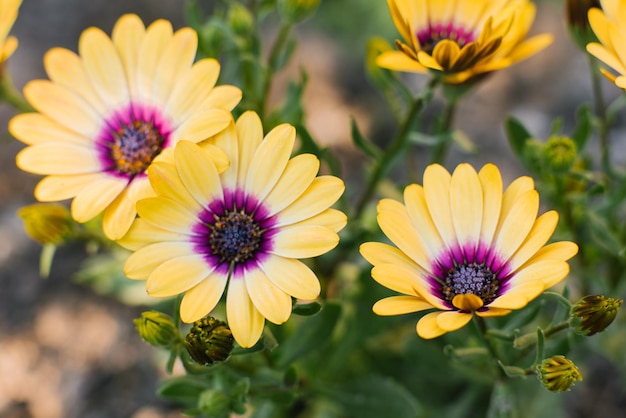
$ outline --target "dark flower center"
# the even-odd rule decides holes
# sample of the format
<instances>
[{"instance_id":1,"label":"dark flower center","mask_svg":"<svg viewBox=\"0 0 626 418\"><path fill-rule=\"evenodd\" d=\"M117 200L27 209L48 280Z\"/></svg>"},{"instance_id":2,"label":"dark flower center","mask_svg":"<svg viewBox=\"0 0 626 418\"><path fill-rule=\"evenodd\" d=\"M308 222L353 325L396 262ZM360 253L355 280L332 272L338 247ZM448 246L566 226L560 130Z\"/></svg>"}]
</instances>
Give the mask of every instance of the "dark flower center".
<instances>
[{"instance_id":1,"label":"dark flower center","mask_svg":"<svg viewBox=\"0 0 626 418\"><path fill-rule=\"evenodd\" d=\"M211 250L214 255L219 258L220 263L225 262L230 263L240 264L254 257L256 251L260 248L264 231L254 217L246 213L243 211L226 211L222 216L214 215L215 222L208 225L209 232L208 239L208 243Z\"/></svg>"},{"instance_id":2,"label":"dark flower center","mask_svg":"<svg viewBox=\"0 0 626 418\"><path fill-rule=\"evenodd\" d=\"M473 294L481 298L485 306L496 298L500 283L495 274L491 269L483 264L472 263L468 264L456 265L448 270L447 274L443 281L442 291L444 299L451 302L455 296L465 294Z\"/></svg>"},{"instance_id":3,"label":"dark flower center","mask_svg":"<svg viewBox=\"0 0 626 418\"><path fill-rule=\"evenodd\" d=\"M148 167L156 156L162 151L165 138L155 126L152 121L145 121L135 120L128 124L120 124L117 130L112 133L113 140L111 144L110 155L118 172L132 176L144 172Z\"/></svg>"},{"instance_id":4,"label":"dark flower center","mask_svg":"<svg viewBox=\"0 0 626 418\"><path fill-rule=\"evenodd\" d=\"M422 50L429 54L431 54L438 43L443 40L450 40L456 42L461 48L466 44L474 40L474 36L473 32L469 31L462 27L457 27L452 23L447 24L439 24L431 25L427 28L422 29L416 34Z\"/></svg>"}]
</instances>

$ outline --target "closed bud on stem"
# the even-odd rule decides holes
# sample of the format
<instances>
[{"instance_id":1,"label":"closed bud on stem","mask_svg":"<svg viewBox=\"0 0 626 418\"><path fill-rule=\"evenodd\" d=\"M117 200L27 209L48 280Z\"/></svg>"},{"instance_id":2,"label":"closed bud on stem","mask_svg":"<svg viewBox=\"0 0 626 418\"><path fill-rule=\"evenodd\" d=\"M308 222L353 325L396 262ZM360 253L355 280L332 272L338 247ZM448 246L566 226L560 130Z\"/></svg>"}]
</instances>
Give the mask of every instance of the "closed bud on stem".
<instances>
[{"instance_id":1,"label":"closed bud on stem","mask_svg":"<svg viewBox=\"0 0 626 418\"><path fill-rule=\"evenodd\" d=\"M207 317L195 322L185 339L185 345L190 356L198 363L204 365L210 365L227 360L233 348L234 340L232 333L227 324L212 317Z\"/></svg>"},{"instance_id":2,"label":"closed bud on stem","mask_svg":"<svg viewBox=\"0 0 626 418\"><path fill-rule=\"evenodd\" d=\"M598 41L589 25L588 16L588 11L592 8L600 8L601 6L599 0L566 0L565 4L567 24L569 31L576 45L584 51L587 43Z\"/></svg>"},{"instance_id":3,"label":"closed bud on stem","mask_svg":"<svg viewBox=\"0 0 626 418\"><path fill-rule=\"evenodd\" d=\"M577 147L575 143L571 138L564 136L552 136L547 141L543 149L546 164L553 172L564 172L571 168L576 160L577 156Z\"/></svg>"},{"instance_id":4,"label":"closed bud on stem","mask_svg":"<svg viewBox=\"0 0 626 418\"><path fill-rule=\"evenodd\" d=\"M570 325L580 333L587 336L593 335L604 330L613 322L624 300L611 298L600 295L589 295L584 297L573 306L571 312Z\"/></svg>"},{"instance_id":5,"label":"closed bud on stem","mask_svg":"<svg viewBox=\"0 0 626 418\"><path fill-rule=\"evenodd\" d=\"M250 11L246 7L239 3L234 3L230 8L228 12L228 20L229 26L233 29L234 33L241 37L249 37L252 32L254 24L254 19Z\"/></svg>"},{"instance_id":6,"label":"closed bud on stem","mask_svg":"<svg viewBox=\"0 0 626 418\"><path fill-rule=\"evenodd\" d=\"M561 355L557 355L547 359L544 359L541 364L537 366L538 378L549 391L558 392L569 391L576 381L582 381L583 379L580 372L573 362Z\"/></svg>"},{"instance_id":7,"label":"closed bud on stem","mask_svg":"<svg viewBox=\"0 0 626 418\"><path fill-rule=\"evenodd\" d=\"M198 402L198 408L204 416L211 418L228 418L230 414L230 399L223 391L216 389L209 389L204 391L199 395Z\"/></svg>"},{"instance_id":8,"label":"closed bud on stem","mask_svg":"<svg viewBox=\"0 0 626 418\"><path fill-rule=\"evenodd\" d=\"M320 0L278 0L278 9L282 16L289 22L293 23L304 20L313 14L319 5Z\"/></svg>"},{"instance_id":9,"label":"closed bud on stem","mask_svg":"<svg viewBox=\"0 0 626 418\"><path fill-rule=\"evenodd\" d=\"M18 210L18 215L23 221L26 233L34 240L42 244L48 244L59 245L64 243L70 239L72 235L74 224L69 211L65 206L58 204L34 204L23 207Z\"/></svg>"},{"instance_id":10,"label":"closed bud on stem","mask_svg":"<svg viewBox=\"0 0 626 418\"><path fill-rule=\"evenodd\" d=\"M137 318L133 321L138 332L142 339L151 345L163 348L171 348L177 342L181 340L179 332L172 318L168 315L158 311L147 311L142 313L141 317Z\"/></svg>"}]
</instances>

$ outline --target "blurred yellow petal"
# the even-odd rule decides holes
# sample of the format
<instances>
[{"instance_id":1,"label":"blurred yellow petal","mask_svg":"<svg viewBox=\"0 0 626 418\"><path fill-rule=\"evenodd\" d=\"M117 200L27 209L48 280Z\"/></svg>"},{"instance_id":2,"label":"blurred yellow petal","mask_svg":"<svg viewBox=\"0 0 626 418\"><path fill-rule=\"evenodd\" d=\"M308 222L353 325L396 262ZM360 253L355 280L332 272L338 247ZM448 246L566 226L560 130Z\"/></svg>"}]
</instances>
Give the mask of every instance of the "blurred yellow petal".
<instances>
[{"instance_id":1,"label":"blurred yellow petal","mask_svg":"<svg viewBox=\"0 0 626 418\"><path fill-rule=\"evenodd\" d=\"M193 254L172 258L158 265L150 274L147 278L146 289L149 295L155 297L166 297L173 296L188 290L207 277L212 271L204 260L201 255Z\"/></svg>"},{"instance_id":2,"label":"blurred yellow petal","mask_svg":"<svg viewBox=\"0 0 626 418\"><path fill-rule=\"evenodd\" d=\"M247 292L246 286L243 279L231 279L228 286L226 307L228 323L234 338L239 345L244 348L252 347L260 339L264 326L264 318L254 306Z\"/></svg>"},{"instance_id":3,"label":"blurred yellow petal","mask_svg":"<svg viewBox=\"0 0 626 418\"><path fill-rule=\"evenodd\" d=\"M90 220L99 214L123 191L127 184L125 180L116 177L108 176L102 176L94 181L87 187L83 188L77 196L73 200L71 206L72 217L79 222L85 222Z\"/></svg>"},{"instance_id":4,"label":"blurred yellow petal","mask_svg":"<svg viewBox=\"0 0 626 418\"><path fill-rule=\"evenodd\" d=\"M338 235L333 231L327 228L316 225L310 226L297 226L293 227L289 226L281 229L273 239L272 253L283 257L294 258L306 258L315 257L325 253L336 247L339 241Z\"/></svg>"},{"instance_id":5,"label":"blurred yellow petal","mask_svg":"<svg viewBox=\"0 0 626 418\"><path fill-rule=\"evenodd\" d=\"M260 267L270 280L285 293L297 299L310 300L316 299L319 295L320 291L320 284L314 272L304 264L298 260L275 256L260 264Z\"/></svg>"},{"instance_id":6,"label":"blurred yellow petal","mask_svg":"<svg viewBox=\"0 0 626 418\"><path fill-rule=\"evenodd\" d=\"M437 325L446 332L454 331L466 325L472 318L472 313L461 313L457 311L448 311L446 312L441 312L437 317Z\"/></svg>"},{"instance_id":7,"label":"blurred yellow petal","mask_svg":"<svg viewBox=\"0 0 626 418\"><path fill-rule=\"evenodd\" d=\"M212 274L186 292L182 299L180 309L181 320L186 323L192 323L202 318L210 313L215 307L220 300L226 286L227 281L226 278L218 274Z\"/></svg>"},{"instance_id":8,"label":"blurred yellow petal","mask_svg":"<svg viewBox=\"0 0 626 418\"><path fill-rule=\"evenodd\" d=\"M418 297L412 296L393 296L382 299L375 303L372 309L377 315L384 316L388 316L399 315L421 311L434 308L429 303Z\"/></svg>"},{"instance_id":9,"label":"blurred yellow petal","mask_svg":"<svg viewBox=\"0 0 626 418\"><path fill-rule=\"evenodd\" d=\"M433 312L423 316L418 322L416 328L417 333L421 338L428 339L432 339L440 336L446 333L447 331L441 328L438 324L438 317L444 312Z\"/></svg>"},{"instance_id":10,"label":"blurred yellow petal","mask_svg":"<svg viewBox=\"0 0 626 418\"><path fill-rule=\"evenodd\" d=\"M129 278L139 280L145 280L155 268L172 258L177 258L193 254L193 246L188 242L159 242L157 243L148 245L136 251L128 257L124 265L124 272Z\"/></svg>"},{"instance_id":11,"label":"blurred yellow petal","mask_svg":"<svg viewBox=\"0 0 626 418\"><path fill-rule=\"evenodd\" d=\"M281 324L288 320L291 313L292 305L292 300L290 296L278 287L266 276L264 272L256 268L251 269L246 269L244 272L245 281L248 294L254 305L261 315L271 322L277 324Z\"/></svg>"},{"instance_id":12,"label":"blurred yellow petal","mask_svg":"<svg viewBox=\"0 0 626 418\"><path fill-rule=\"evenodd\" d=\"M25 171L37 174L65 175L94 173L101 171L101 164L95 151L91 148L70 143L42 143L25 148L19 152L16 158L16 163L19 168Z\"/></svg>"}]
</instances>

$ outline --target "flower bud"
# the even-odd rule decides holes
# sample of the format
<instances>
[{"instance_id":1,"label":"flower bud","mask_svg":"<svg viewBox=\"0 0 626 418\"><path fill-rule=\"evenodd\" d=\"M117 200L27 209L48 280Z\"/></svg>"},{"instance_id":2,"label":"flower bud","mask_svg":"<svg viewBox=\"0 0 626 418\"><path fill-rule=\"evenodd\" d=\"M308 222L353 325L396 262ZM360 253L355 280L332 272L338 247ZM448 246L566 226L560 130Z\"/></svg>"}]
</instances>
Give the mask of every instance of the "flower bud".
<instances>
[{"instance_id":1,"label":"flower bud","mask_svg":"<svg viewBox=\"0 0 626 418\"><path fill-rule=\"evenodd\" d=\"M202 413L204 415L211 418L228 418L230 411L230 399L222 390L208 389L200 393L198 400L198 408Z\"/></svg>"},{"instance_id":2,"label":"flower bud","mask_svg":"<svg viewBox=\"0 0 626 418\"><path fill-rule=\"evenodd\" d=\"M23 220L26 233L34 240L42 244L49 244L58 245L67 241L71 236L74 224L69 211L65 206L58 204L34 204L23 207L18 210L18 216Z\"/></svg>"},{"instance_id":3,"label":"flower bud","mask_svg":"<svg viewBox=\"0 0 626 418\"><path fill-rule=\"evenodd\" d=\"M566 12L567 24L570 34L577 46L581 48L584 52L587 43L596 42L597 39L590 27L588 19L588 10L595 7L597 8L601 7L599 0L566 0L565 4Z\"/></svg>"},{"instance_id":4,"label":"flower bud","mask_svg":"<svg viewBox=\"0 0 626 418\"><path fill-rule=\"evenodd\" d=\"M168 315L158 311L147 311L142 313L141 317L133 320L137 330L142 339L148 343L156 347L169 348L173 346L176 342L180 340L180 335L176 326L172 318Z\"/></svg>"},{"instance_id":5,"label":"flower bud","mask_svg":"<svg viewBox=\"0 0 626 418\"><path fill-rule=\"evenodd\" d=\"M228 12L228 22L234 33L242 37L249 37L252 31L254 24L254 20L252 15L246 7L239 3L234 3L230 8Z\"/></svg>"},{"instance_id":6,"label":"flower bud","mask_svg":"<svg viewBox=\"0 0 626 418\"><path fill-rule=\"evenodd\" d=\"M234 340L232 333L227 324L212 317L207 317L195 322L185 339L185 345L190 356L198 363L204 365L209 365L227 360L233 348Z\"/></svg>"},{"instance_id":7,"label":"flower bud","mask_svg":"<svg viewBox=\"0 0 626 418\"><path fill-rule=\"evenodd\" d=\"M589 336L593 335L606 329L614 320L620 308L623 301L620 299L610 298L600 295L589 295L584 297L572 307L570 323L577 331L584 335Z\"/></svg>"},{"instance_id":8,"label":"flower bud","mask_svg":"<svg viewBox=\"0 0 626 418\"><path fill-rule=\"evenodd\" d=\"M286 20L290 22L296 22L304 20L314 13L320 2L320 0L278 0L278 7L279 11Z\"/></svg>"},{"instance_id":9,"label":"flower bud","mask_svg":"<svg viewBox=\"0 0 626 418\"><path fill-rule=\"evenodd\" d=\"M574 363L563 356L557 355L542 361L541 365L537 365L538 378L549 391L558 392L569 391L576 381L582 381L583 379L578 369L574 364Z\"/></svg>"},{"instance_id":10,"label":"flower bud","mask_svg":"<svg viewBox=\"0 0 626 418\"><path fill-rule=\"evenodd\" d=\"M567 171L573 165L576 160L577 154L577 147L575 143L571 138L564 136L552 136L547 141L543 149L545 161L547 165L552 171L559 172Z\"/></svg>"}]
</instances>

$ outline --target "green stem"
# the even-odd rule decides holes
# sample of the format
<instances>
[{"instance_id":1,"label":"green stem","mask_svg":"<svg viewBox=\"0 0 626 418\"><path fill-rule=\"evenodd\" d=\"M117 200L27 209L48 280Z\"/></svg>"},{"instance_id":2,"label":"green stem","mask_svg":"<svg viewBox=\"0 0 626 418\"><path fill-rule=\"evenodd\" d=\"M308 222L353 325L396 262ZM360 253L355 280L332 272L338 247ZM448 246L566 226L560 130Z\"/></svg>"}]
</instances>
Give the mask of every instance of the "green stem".
<instances>
[{"instance_id":1,"label":"green stem","mask_svg":"<svg viewBox=\"0 0 626 418\"><path fill-rule=\"evenodd\" d=\"M284 49L289 38L293 27L293 23L287 22L282 24L277 37L270 51L267 67L262 83L261 97L259 99L259 113L262 119L265 119L265 114L268 100L274 76L278 68L280 55L284 52Z\"/></svg>"},{"instance_id":2,"label":"green stem","mask_svg":"<svg viewBox=\"0 0 626 418\"><path fill-rule=\"evenodd\" d=\"M0 76L2 79L0 83L0 99L8 103L15 108L18 112L23 113L35 111L32 107L17 90L14 86L10 75L6 72L6 68L2 68L0 71Z\"/></svg>"},{"instance_id":3,"label":"green stem","mask_svg":"<svg viewBox=\"0 0 626 418\"><path fill-rule=\"evenodd\" d=\"M373 195L380 181L391 166L393 162L405 146L415 118L421 111L426 103L431 99L433 91L439 81L433 77L420 96L416 98L408 112L399 131L381 158L377 161L363 193L357 203L355 212L352 218L354 222L360 218L367 204Z\"/></svg>"},{"instance_id":4,"label":"green stem","mask_svg":"<svg viewBox=\"0 0 626 418\"><path fill-rule=\"evenodd\" d=\"M483 344L487 349L495 361L500 361L500 357L497 351L495 346L491 340L487 335L488 333L488 329L485 320L481 317L477 315L473 315L473 319L472 321L477 335ZM500 368L497 369L501 372Z\"/></svg>"},{"instance_id":5,"label":"green stem","mask_svg":"<svg viewBox=\"0 0 626 418\"><path fill-rule=\"evenodd\" d=\"M604 97L601 86L601 76L597 62L593 56L589 55L589 63L592 80L592 85L595 111L599 121L599 140L601 159L601 164L605 175L610 177L612 170L610 159L610 152L608 140L609 123L608 121Z\"/></svg>"},{"instance_id":6,"label":"green stem","mask_svg":"<svg viewBox=\"0 0 626 418\"><path fill-rule=\"evenodd\" d=\"M451 100L446 104L446 108L441 122L437 128L437 134L441 135L450 132L456 112L458 102L455 100ZM444 164L447 155L452 141L452 137L448 137L434 148L433 152L432 163Z\"/></svg>"}]
</instances>

